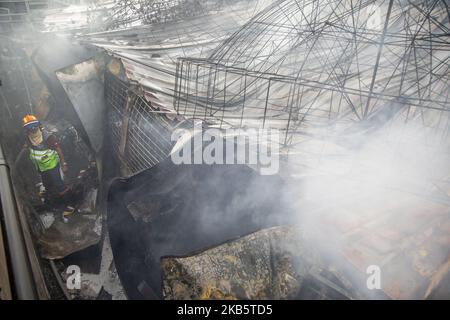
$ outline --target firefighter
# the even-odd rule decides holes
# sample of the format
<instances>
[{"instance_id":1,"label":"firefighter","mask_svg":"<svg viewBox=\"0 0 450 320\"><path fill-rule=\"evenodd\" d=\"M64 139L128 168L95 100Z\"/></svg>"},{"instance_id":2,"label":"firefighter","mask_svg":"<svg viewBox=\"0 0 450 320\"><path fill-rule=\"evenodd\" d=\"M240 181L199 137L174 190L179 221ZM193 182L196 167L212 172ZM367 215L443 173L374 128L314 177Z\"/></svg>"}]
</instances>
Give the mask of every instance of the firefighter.
<instances>
[{"instance_id":1,"label":"firefighter","mask_svg":"<svg viewBox=\"0 0 450 320\"><path fill-rule=\"evenodd\" d=\"M64 198L70 189L64 183L61 171L65 174L68 170L68 167L61 149L57 141L55 136L43 129L38 119L32 115L26 115L23 119L23 126L26 132L27 138L27 144L30 150L30 158L41 177L43 186L45 187L46 201L50 198L58 200L60 205L65 205Z\"/></svg>"}]
</instances>

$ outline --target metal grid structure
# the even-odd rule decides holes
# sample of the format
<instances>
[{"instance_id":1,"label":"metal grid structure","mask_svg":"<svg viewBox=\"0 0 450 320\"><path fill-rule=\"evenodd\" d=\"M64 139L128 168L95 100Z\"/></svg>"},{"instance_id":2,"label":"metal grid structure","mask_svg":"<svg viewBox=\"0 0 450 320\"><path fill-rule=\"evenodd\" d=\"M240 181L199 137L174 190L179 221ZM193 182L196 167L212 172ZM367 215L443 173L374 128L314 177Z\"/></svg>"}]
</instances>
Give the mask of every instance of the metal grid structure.
<instances>
[{"instance_id":1,"label":"metal grid structure","mask_svg":"<svg viewBox=\"0 0 450 320\"><path fill-rule=\"evenodd\" d=\"M154 109L139 93L139 89L130 84L119 79L107 71L105 77L105 94L108 110L108 121L112 147L115 154L122 165L123 173L127 175L136 173L154 166L167 157L171 150L172 144L170 137L172 130L172 125L165 115Z\"/></svg>"},{"instance_id":2,"label":"metal grid structure","mask_svg":"<svg viewBox=\"0 0 450 320\"><path fill-rule=\"evenodd\" d=\"M174 103L177 112L189 118L201 118L220 125L262 127L274 127L286 132L284 141L285 145L291 144L296 134L303 133L313 135L332 130L336 133L343 132L355 125L379 126L394 118L417 122L436 129L444 139L448 137L450 121L450 45L449 2L440 0L346 0L279 0L254 18L220 46L207 59L181 58L178 63Z\"/></svg>"},{"instance_id":3,"label":"metal grid structure","mask_svg":"<svg viewBox=\"0 0 450 320\"><path fill-rule=\"evenodd\" d=\"M225 4L239 1L241 0L152 0L116 0L109 16L106 20L106 29L111 30L118 29L135 25L136 23L146 25L156 23L165 23L206 14L211 11L215 11L223 9Z\"/></svg>"},{"instance_id":4,"label":"metal grid structure","mask_svg":"<svg viewBox=\"0 0 450 320\"><path fill-rule=\"evenodd\" d=\"M29 1L0 1L0 34L4 33L6 34L10 33L14 31L16 26L26 23L29 21L30 8Z\"/></svg>"},{"instance_id":5,"label":"metal grid structure","mask_svg":"<svg viewBox=\"0 0 450 320\"><path fill-rule=\"evenodd\" d=\"M10 34L11 33L18 30L23 32L23 25L32 25L34 24L39 25L43 19L42 12L49 9L61 7L73 4L79 4L81 0L0 0L0 33Z\"/></svg>"},{"instance_id":6,"label":"metal grid structure","mask_svg":"<svg viewBox=\"0 0 450 320\"><path fill-rule=\"evenodd\" d=\"M160 114L155 110L141 97L137 97L133 105L130 110L130 120L126 151L130 158L129 160L131 171L136 172L152 167L167 157L171 150L172 144L170 138L172 130L172 126L164 114Z\"/></svg>"},{"instance_id":7,"label":"metal grid structure","mask_svg":"<svg viewBox=\"0 0 450 320\"><path fill-rule=\"evenodd\" d=\"M108 115L108 132L111 140L111 144L116 155L119 155L119 146L121 139L121 131L125 110L125 105L127 100L127 96L128 84L122 81L110 73L105 71L105 100L107 105Z\"/></svg>"}]
</instances>

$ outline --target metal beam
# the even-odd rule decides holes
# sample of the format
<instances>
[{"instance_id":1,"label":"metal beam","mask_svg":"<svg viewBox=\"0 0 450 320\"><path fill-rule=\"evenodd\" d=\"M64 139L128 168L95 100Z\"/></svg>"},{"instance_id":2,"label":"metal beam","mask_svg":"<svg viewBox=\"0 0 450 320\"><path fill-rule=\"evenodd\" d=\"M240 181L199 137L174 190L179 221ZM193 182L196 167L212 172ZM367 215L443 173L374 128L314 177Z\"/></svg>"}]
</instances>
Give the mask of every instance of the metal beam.
<instances>
[{"instance_id":1,"label":"metal beam","mask_svg":"<svg viewBox=\"0 0 450 320\"><path fill-rule=\"evenodd\" d=\"M376 79L380 60L382 51L384 46L385 39L388 26L391 13L394 0L390 0L388 8L385 22L382 35L380 41L375 65L371 83L368 97L366 105L364 112L363 118L366 118L368 113L368 109L369 109L374 86Z\"/></svg>"},{"instance_id":2,"label":"metal beam","mask_svg":"<svg viewBox=\"0 0 450 320\"><path fill-rule=\"evenodd\" d=\"M7 258L5 250L6 249L3 236L1 221L0 222L0 300L11 300L12 298L11 287L8 268Z\"/></svg>"},{"instance_id":3,"label":"metal beam","mask_svg":"<svg viewBox=\"0 0 450 320\"><path fill-rule=\"evenodd\" d=\"M10 177L10 171L3 154L2 149L0 145L0 194L5 226L6 235L13 276L15 291L18 299L25 300L31 300L36 299L36 290L34 281L32 275L30 263L28 258L21 226L19 220L17 208Z\"/></svg>"}]
</instances>

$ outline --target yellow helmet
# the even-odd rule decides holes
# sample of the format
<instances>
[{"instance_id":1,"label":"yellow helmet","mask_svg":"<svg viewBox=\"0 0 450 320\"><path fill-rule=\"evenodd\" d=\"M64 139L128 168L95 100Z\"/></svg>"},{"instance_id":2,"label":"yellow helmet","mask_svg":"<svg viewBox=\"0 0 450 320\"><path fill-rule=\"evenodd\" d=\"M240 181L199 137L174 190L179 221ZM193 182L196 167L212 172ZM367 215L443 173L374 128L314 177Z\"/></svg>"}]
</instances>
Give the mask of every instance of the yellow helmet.
<instances>
[{"instance_id":1,"label":"yellow helmet","mask_svg":"<svg viewBox=\"0 0 450 320\"><path fill-rule=\"evenodd\" d=\"M40 123L38 119L33 115L32 115L29 114L24 117L23 116L22 122L23 120L23 126L25 129L29 129L38 126L40 126Z\"/></svg>"}]
</instances>

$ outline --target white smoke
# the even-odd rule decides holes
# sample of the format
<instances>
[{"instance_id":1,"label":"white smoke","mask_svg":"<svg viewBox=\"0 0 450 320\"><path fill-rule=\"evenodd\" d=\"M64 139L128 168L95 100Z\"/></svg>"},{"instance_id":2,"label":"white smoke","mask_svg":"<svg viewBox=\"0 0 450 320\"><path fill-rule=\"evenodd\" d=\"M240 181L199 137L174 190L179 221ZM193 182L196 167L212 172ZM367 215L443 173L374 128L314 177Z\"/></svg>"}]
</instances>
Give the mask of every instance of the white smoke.
<instances>
[{"instance_id":1,"label":"white smoke","mask_svg":"<svg viewBox=\"0 0 450 320\"><path fill-rule=\"evenodd\" d=\"M358 270L361 276L353 279L361 292L368 298L372 293L365 287L364 276L365 270L371 265L377 265L387 274L382 289L393 298L397 297L393 292L395 276L405 278L404 283L417 281L416 269L420 269L420 260L414 267L408 258L417 262L416 256L418 251L423 249L418 242L410 242L422 237L431 243L433 234L439 225L440 217L445 218L450 205L450 154L447 145L443 144L442 136L422 125L397 121L374 133L355 136L351 137L353 147L346 147L345 141L336 138L311 142L310 146L304 145L290 155L287 175L294 180L285 190L285 201L291 204L296 223L300 226L308 242L324 255L335 256L349 266L348 274ZM428 251L443 257L434 261L426 275L431 276L449 258L449 248L442 249L436 244L430 244ZM345 254L346 250L358 247L365 256L362 265L356 265ZM398 294L398 298L423 298L425 291L413 287L409 293L405 285L401 289L406 291ZM386 230L399 235L397 242L378 236ZM429 220L418 218L430 213ZM427 285L429 279L424 276L423 285ZM402 264L411 265L411 268L404 269Z\"/></svg>"}]
</instances>

